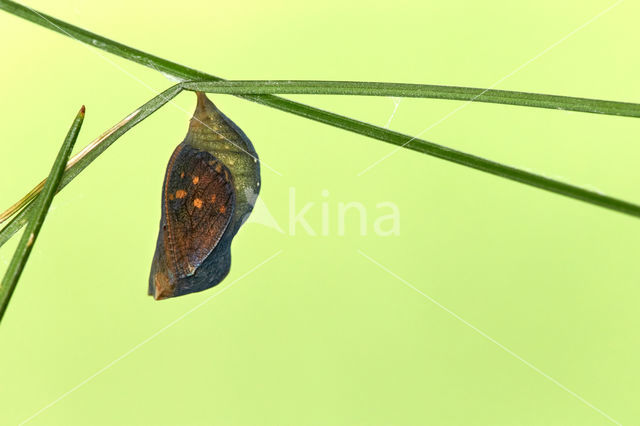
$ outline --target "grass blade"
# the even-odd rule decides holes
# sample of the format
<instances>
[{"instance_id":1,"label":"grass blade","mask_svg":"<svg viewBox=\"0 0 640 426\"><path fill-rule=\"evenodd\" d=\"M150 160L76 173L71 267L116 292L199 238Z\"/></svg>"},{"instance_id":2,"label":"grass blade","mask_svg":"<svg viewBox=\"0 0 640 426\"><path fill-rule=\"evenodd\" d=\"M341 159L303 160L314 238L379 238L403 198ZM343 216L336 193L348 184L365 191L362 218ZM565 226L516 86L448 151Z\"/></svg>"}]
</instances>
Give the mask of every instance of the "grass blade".
<instances>
[{"instance_id":1,"label":"grass blade","mask_svg":"<svg viewBox=\"0 0 640 426\"><path fill-rule=\"evenodd\" d=\"M87 146L69 161L58 190L63 188L122 135L160 108L182 91L181 85L175 85L150 100L140 107ZM7 219L19 211L13 218L0 232L0 247L23 227L34 207L32 200L39 193L42 182L20 200L1 215L2 219Z\"/></svg>"},{"instance_id":2,"label":"grass blade","mask_svg":"<svg viewBox=\"0 0 640 426\"><path fill-rule=\"evenodd\" d=\"M439 158L542 189L640 218L640 206L621 200L565 183L476 156L459 151L383 128L309 106L292 103L285 99L279 98L274 99L270 98L266 104L287 112L347 130L356 133ZM261 102L262 94L253 98L257 102Z\"/></svg>"},{"instance_id":3,"label":"grass blade","mask_svg":"<svg viewBox=\"0 0 640 426\"><path fill-rule=\"evenodd\" d=\"M630 215L640 218L640 206L518 169L432 143L421 139L416 139L405 135L306 105L272 95L237 95L242 98L310 119L433 156L512 180ZM220 78L158 57L114 41L8 0L0 0L0 8L37 24L132 61L184 80L203 81L225 81ZM2 233L0 233L0 245L2 242Z\"/></svg>"},{"instance_id":4,"label":"grass blade","mask_svg":"<svg viewBox=\"0 0 640 426\"><path fill-rule=\"evenodd\" d=\"M226 82L222 78L196 70L114 41L9 0L0 0L0 8L8 12L42 26L121 57L184 80L194 80L189 83L193 87L201 81L214 82L222 82L217 85L213 84L206 90L211 93L222 93L239 95L254 94L331 94L433 98L494 103L614 115L634 117L640 117L640 104L573 97L522 92L463 87L394 83L360 82L294 81L234 81ZM193 90L186 84L185 89Z\"/></svg>"},{"instance_id":5,"label":"grass blade","mask_svg":"<svg viewBox=\"0 0 640 426\"><path fill-rule=\"evenodd\" d=\"M640 104L592 99L511 91L461 87L413 84L364 82L290 81L226 81L219 77L193 69L117 42L9 0L0 0L0 9L77 40L124 58L181 79L193 81L185 85L185 90L207 81L210 93L222 93L239 95L287 93L292 94L328 94L417 97L485 102L596 113L601 114L640 117Z\"/></svg>"},{"instance_id":6,"label":"grass blade","mask_svg":"<svg viewBox=\"0 0 640 426\"><path fill-rule=\"evenodd\" d=\"M500 90L492 90L477 88L416 84L371 82L292 80L235 80L231 81L215 81L185 82L183 87L188 90L197 90L215 93L237 95L264 94L313 94L336 95L381 96L400 97L428 98L493 103L601 114L634 117L640 117L640 104L573 97Z\"/></svg>"},{"instance_id":7,"label":"grass blade","mask_svg":"<svg viewBox=\"0 0 640 426\"><path fill-rule=\"evenodd\" d=\"M41 194L37 199L33 213L29 218L29 222L24 234L18 245L11 262L0 285L0 321L1 321L17 283L24 268L39 232L41 228L62 177L66 164L76 140L84 119L85 107L83 106L75 118L67 135L59 151Z\"/></svg>"}]
</instances>

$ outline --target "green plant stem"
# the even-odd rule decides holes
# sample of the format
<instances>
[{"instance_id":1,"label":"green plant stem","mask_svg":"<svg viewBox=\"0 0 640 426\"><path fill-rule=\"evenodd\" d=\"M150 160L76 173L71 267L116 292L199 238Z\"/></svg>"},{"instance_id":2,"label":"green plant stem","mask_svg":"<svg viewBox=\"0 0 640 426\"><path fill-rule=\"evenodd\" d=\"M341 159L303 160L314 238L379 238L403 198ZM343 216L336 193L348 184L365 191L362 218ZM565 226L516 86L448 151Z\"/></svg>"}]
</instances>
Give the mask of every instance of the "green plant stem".
<instances>
[{"instance_id":1,"label":"green plant stem","mask_svg":"<svg viewBox=\"0 0 640 426\"><path fill-rule=\"evenodd\" d=\"M640 206L590 191L462 152L365 123L272 95L237 95L243 98L310 119L433 156L519 182L634 216L640 217ZM198 71L130 47L33 10L8 0L0 0L0 8L30 21L106 51L183 80L205 81L223 81L221 78Z\"/></svg>"},{"instance_id":2,"label":"green plant stem","mask_svg":"<svg viewBox=\"0 0 640 426\"><path fill-rule=\"evenodd\" d=\"M48 178L41 193L33 204L35 206L33 212L29 217L29 222L0 285L0 321L1 321L17 283L29 257L34 244L62 178L66 164L76 140L84 119L85 107L83 106L74 120L56 158Z\"/></svg>"},{"instance_id":3,"label":"green plant stem","mask_svg":"<svg viewBox=\"0 0 640 426\"><path fill-rule=\"evenodd\" d=\"M369 82L294 80L250 80L244 81L225 81L184 82L183 88L190 90L198 90L213 93L236 95L265 94L307 94L377 96L429 98L503 104L592 113L633 117L640 117L640 104L572 97L500 90L493 90L477 88L416 84Z\"/></svg>"},{"instance_id":4,"label":"green plant stem","mask_svg":"<svg viewBox=\"0 0 640 426\"><path fill-rule=\"evenodd\" d=\"M180 84L171 87L144 104L139 108L90 144L83 151L85 155L80 155L77 159L65 172L58 188L58 191L65 187L71 181L121 136L146 118L173 98L183 90ZM31 193L37 193L38 187L36 187L25 196L22 201L22 205L15 209L18 213L13 218L0 232L0 246L1 246L23 227L34 208L34 204L29 196Z\"/></svg>"}]
</instances>

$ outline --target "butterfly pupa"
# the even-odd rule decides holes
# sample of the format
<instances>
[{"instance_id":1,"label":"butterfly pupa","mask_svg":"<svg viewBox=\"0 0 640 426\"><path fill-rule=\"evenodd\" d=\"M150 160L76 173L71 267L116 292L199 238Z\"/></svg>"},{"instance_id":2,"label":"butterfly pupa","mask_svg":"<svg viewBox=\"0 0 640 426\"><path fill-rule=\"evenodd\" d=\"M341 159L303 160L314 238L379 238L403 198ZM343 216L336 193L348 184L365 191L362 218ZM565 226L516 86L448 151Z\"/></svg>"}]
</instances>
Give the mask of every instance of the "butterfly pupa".
<instances>
[{"instance_id":1,"label":"butterfly pupa","mask_svg":"<svg viewBox=\"0 0 640 426\"><path fill-rule=\"evenodd\" d=\"M260 166L258 157L249 138L201 92L197 92L197 105L185 138L174 151L167 166L162 192L161 218L156 248L151 268L148 293L158 300L205 290L220 283L229 272L231 261L230 246L233 238L252 210L260 189Z\"/></svg>"}]
</instances>

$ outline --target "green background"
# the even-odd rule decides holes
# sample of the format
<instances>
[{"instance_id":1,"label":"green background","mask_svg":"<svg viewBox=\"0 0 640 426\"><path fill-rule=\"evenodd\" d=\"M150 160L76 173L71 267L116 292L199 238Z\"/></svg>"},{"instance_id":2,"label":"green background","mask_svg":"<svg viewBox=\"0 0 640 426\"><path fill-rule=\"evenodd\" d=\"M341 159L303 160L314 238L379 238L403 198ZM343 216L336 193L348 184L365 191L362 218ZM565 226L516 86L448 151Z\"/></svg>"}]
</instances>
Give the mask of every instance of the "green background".
<instances>
[{"instance_id":1,"label":"green background","mask_svg":"<svg viewBox=\"0 0 640 426\"><path fill-rule=\"evenodd\" d=\"M246 224L234 241L232 271L223 284L206 292L156 303L145 294L158 226L162 178L170 153L185 135L195 96L185 93L122 138L57 197L0 329L0 423L44 425L408 425L427 424L466 425L611 424L605 414L623 424L640 424L639 310L640 224L639 220L402 149L361 176L357 173L396 149L392 146L228 96L211 97L250 137L263 161L261 198L284 233L255 223ZM426 83L490 87L613 4L613 0L451 1L185 1L176 3L144 1L29 0L29 6L143 50L229 79L327 79ZM84 103L88 113L76 151L172 83L158 73L107 54L2 12L0 16L1 55L0 208L9 206L46 175L76 111ZM422 135L426 139L640 203L640 119L472 103ZM640 102L638 35L639 3L628 0L502 81L496 88ZM388 98L290 96L301 101L380 125L386 124L395 104ZM414 136L462 104L458 101L402 100L390 127ZM315 202L306 220L319 231L323 201L329 207L330 231L328 236L288 233L289 189L295 187L297 203ZM380 237L371 232L378 202L394 202L400 210L400 236ZM350 216L345 237L337 235L335 221L338 202L360 201L368 210L368 234L361 237L356 216ZM17 242L17 237L0 250L0 267L5 268ZM256 270L249 271L281 249L280 254ZM385 267L391 274L358 253L358 249ZM433 298L439 306L407 285Z\"/></svg>"}]
</instances>

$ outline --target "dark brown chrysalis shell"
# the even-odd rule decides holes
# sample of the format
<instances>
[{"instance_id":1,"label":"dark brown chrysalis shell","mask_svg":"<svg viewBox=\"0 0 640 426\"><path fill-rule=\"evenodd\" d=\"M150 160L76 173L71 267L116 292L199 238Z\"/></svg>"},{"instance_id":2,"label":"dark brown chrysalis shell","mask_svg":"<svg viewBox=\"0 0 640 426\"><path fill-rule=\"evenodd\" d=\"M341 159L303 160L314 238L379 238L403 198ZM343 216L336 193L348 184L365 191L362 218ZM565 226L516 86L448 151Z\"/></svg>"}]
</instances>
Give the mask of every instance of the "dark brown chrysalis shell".
<instances>
[{"instance_id":1,"label":"dark brown chrysalis shell","mask_svg":"<svg viewBox=\"0 0 640 426\"><path fill-rule=\"evenodd\" d=\"M260 170L258 158L252 144L245 134L202 93L197 91L198 102L185 139L175 150L167 167L162 194L162 209L159 233L149 281L149 294L158 300L204 290L218 284L229 272L231 260L230 247L233 237L252 211L260 189Z\"/></svg>"}]
</instances>

